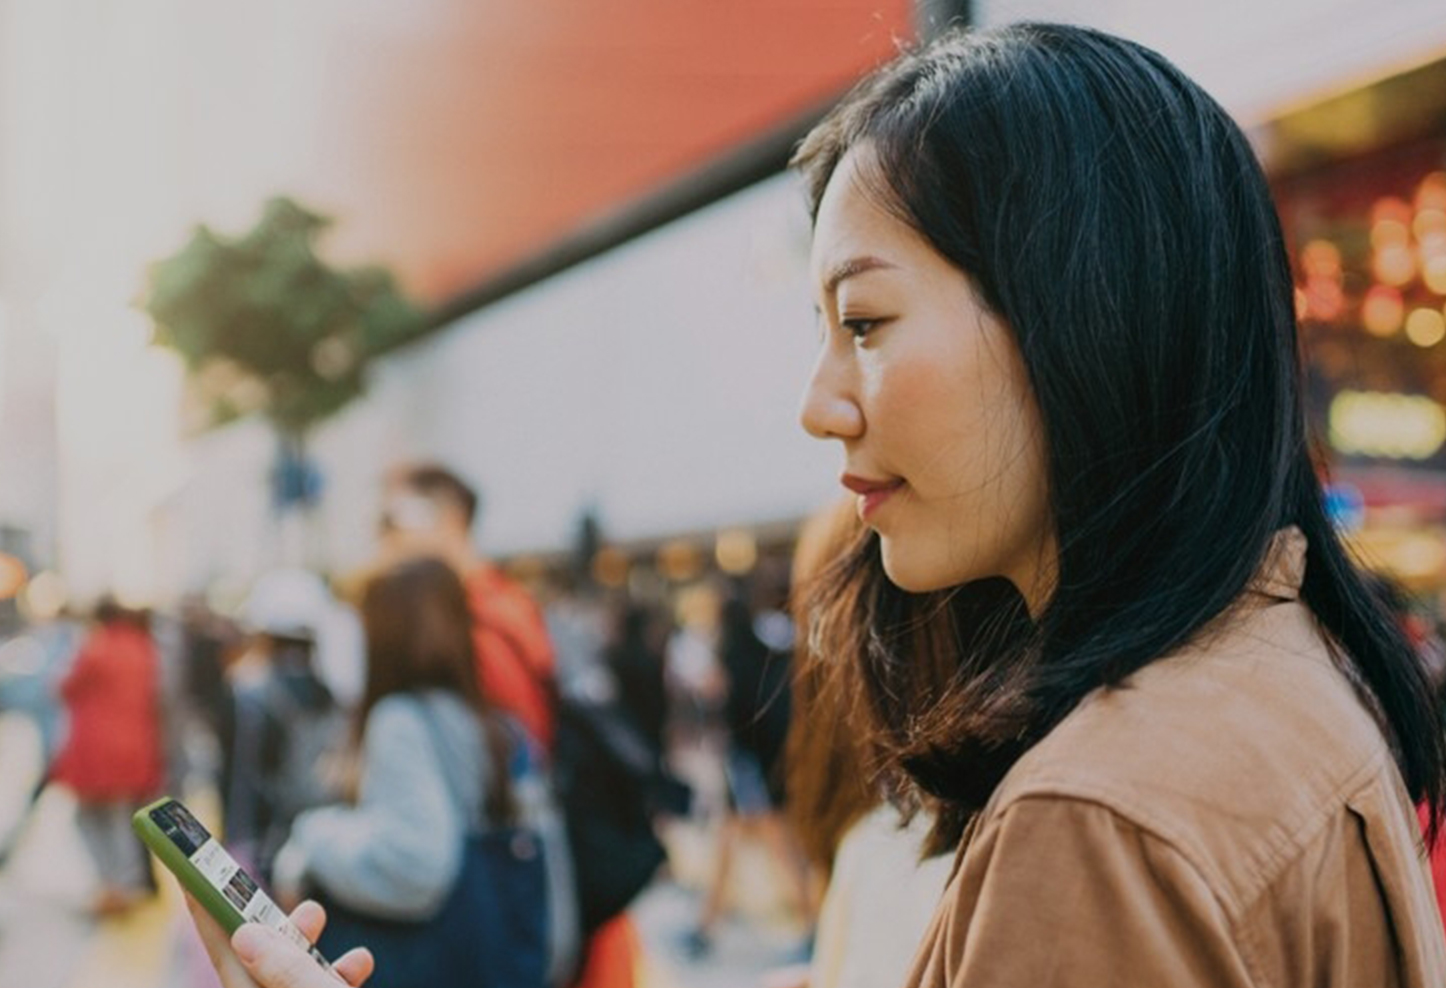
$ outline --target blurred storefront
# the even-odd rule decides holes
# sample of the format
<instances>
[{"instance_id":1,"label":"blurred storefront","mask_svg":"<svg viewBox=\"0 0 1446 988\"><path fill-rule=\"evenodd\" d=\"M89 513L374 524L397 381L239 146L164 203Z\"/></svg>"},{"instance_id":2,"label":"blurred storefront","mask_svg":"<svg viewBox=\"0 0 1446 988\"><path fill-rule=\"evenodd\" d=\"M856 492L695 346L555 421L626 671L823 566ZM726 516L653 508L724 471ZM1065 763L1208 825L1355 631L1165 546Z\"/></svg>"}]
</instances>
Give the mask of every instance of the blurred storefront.
<instances>
[{"instance_id":1,"label":"blurred storefront","mask_svg":"<svg viewBox=\"0 0 1446 988\"><path fill-rule=\"evenodd\" d=\"M1263 126L1258 134L1271 172L1297 279L1296 299L1308 368L1308 412L1332 486L1331 506L1367 565L1387 571L1418 592L1435 594L1446 587L1446 262L1446 59L1441 59L1286 114Z\"/></svg>"}]
</instances>

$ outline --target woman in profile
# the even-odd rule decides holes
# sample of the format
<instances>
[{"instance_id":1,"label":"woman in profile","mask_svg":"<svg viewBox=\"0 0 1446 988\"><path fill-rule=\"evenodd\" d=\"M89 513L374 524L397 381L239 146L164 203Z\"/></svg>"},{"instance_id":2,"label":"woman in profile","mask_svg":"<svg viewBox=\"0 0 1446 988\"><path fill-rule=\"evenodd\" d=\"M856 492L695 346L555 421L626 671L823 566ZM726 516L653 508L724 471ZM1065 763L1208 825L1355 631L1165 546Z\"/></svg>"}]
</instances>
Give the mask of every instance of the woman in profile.
<instances>
[{"instance_id":1,"label":"woman in profile","mask_svg":"<svg viewBox=\"0 0 1446 988\"><path fill-rule=\"evenodd\" d=\"M1219 106L1156 52L1085 28L1025 24L946 38L896 62L862 85L806 139L797 155L814 215L813 267L825 334L802 414L809 432L842 445L844 478L868 530L818 590L820 601L855 592L860 605L817 630L826 654L852 656L874 743L897 776L940 801L936 840L959 847L955 871L906 983L910 986L1188 986L1443 985L1446 955L1411 801L1423 798L1439 826L1446 755L1423 665L1349 559L1327 516L1305 432L1290 268L1267 184L1243 134Z\"/></svg>"},{"instance_id":2,"label":"woman in profile","mask_svg":"<svg viewBox=\"0 0 1446 988\"><path fill-rule=\"evenodd\" d=\"M1412 803L1422 801L1436 830L1446 805L1446 751L1423 666L1346 554L1325 513L1305 430L1290 268L1268 186L1244 136L1221 108L1157 52L1086 28L1024 24L947 36L897 60L858 87L804 142L798 156L814 217L813 271L823 339L802 412L808 431L842 446L844 478L867 530L820 584L820 600L857 593L858 607L824 614L815 631L821 652L853 663L873 743L891 774L937 801L936 841L957 847L956 867L904 984L964 988L1439 986L1446 983L1446 950ZM274 938L243 930L236 941L266 988L321 986L320 974L277 975L289 952Z\"/></svg>"}]
</instances>

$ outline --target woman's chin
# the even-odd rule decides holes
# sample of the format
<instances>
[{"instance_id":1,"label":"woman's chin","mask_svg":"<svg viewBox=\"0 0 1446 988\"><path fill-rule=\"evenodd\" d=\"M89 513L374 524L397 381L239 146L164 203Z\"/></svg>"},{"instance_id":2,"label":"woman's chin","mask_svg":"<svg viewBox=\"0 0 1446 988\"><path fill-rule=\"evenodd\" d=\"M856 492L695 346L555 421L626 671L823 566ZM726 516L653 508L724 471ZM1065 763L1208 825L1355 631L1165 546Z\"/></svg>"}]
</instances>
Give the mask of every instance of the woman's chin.
<instances>
[{"instance_id":1,"label":"woman's chin","mask_svg":"<svg viewBox=\"0 0 1446 988\"><path fill-rule=\"evenodd\" d=\"M951 574L943 572L941 568L921 564L921 561L910 559L897 552L892 552L886 539L882 545L881 560L886 575L892 583L900 589L912 593L926 593L951 587L961 582Z\"/></svg>"}]
</instances>

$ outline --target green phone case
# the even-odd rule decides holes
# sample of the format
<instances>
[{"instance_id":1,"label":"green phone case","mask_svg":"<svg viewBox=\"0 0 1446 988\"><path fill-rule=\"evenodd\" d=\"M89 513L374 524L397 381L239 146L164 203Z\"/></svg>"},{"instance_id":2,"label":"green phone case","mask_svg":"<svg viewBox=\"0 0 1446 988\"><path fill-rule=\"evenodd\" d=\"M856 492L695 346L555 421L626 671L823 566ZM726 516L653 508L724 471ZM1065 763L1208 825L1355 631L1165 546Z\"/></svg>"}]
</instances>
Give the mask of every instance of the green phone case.
<instances>
[{"instance_id":1,"label":"green phone case","mask_svg":"<svg viewBox=\"0 0 1446 988\"><path fill-rule=\"evenodd\" d=\"M132 818L133 829L144 843L177 878L185 890L192 896L216 919L230 936L246 921L235 907L191 862L183 851L162 830L152 818L152 812L178 801L166 796L137 811Z\"/></svg>"}]
</instances>

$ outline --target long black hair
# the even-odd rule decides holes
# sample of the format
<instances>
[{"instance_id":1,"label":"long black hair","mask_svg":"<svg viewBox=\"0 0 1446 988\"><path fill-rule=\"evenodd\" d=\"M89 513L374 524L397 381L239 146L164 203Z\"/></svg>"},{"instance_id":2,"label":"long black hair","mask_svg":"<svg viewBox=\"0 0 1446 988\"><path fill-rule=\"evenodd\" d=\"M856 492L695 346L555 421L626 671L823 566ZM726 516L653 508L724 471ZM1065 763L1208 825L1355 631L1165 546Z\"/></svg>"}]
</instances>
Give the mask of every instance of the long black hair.
<instances>
[{"instance_id":1,"label":"long black hair","mask_svg":"<svg viewBox=\"0 0 1446 988\"><path fill-rule=\"evenodd\" d=\"M858 591L859 613L820 632L859 657L862 686L883 747L924 789L948 801L953 830L985 801L1008 767L1094 688L1118 682L1184 643L1240 596L1266 558L1278 529L1298 525L1309 544L1302 596L1380 723L1411 794L1441 813L1446 750L1421 662L1351 563L1328 518L1305 430L1291 276L1283 236L1262 170L1241 130L1219 105L1157 52L1086 28L1026 23L986 31L955 32L895 61L859 85L803 142L794 160L806 180L813 212L842 157L856 147L866 189L970 278L981 300L1011 328L1028 373L1046 433L1048 484L1059 552L1057 582L1047 605L1031 617L1015 587L998 578L937 594L906 594L883 576L877 537L866 534L824 585L823 594Z\"/></svg>"}]
</instances>

